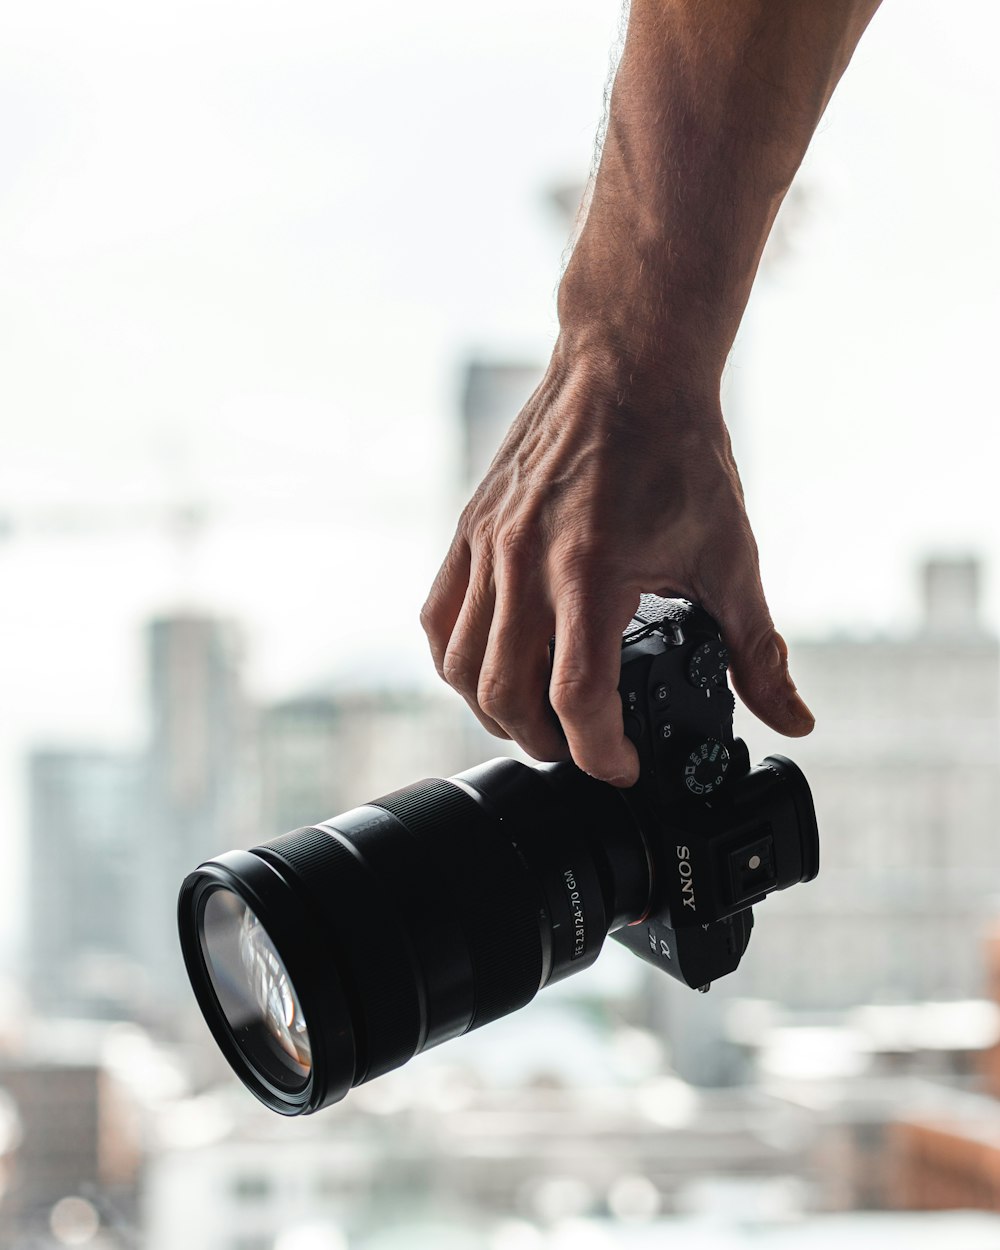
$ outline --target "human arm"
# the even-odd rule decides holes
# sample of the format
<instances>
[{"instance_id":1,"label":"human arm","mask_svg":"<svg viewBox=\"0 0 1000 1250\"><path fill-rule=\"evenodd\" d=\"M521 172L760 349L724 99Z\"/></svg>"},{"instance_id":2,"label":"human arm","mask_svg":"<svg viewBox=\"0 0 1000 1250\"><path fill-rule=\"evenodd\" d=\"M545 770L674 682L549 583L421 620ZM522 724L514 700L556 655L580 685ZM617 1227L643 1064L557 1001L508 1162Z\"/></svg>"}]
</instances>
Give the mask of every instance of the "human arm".
<instances>
[{"instance_id":1,"label":"human arm","mask_svg":"<svg viewBox=\"0 0 1000 1250\"><path fill-rule=\"evenodd\" d=\"M793 736L810 732L813 719L788 678L787 650L770 617L762 589L755 544L718 399L721 378L774 217L840 76L879 1L872 0L633 0L624 50L611 97L607 131L587 215L559 289L559 335L543 382L517 418L463 516L421 616L438 669L492 732L513 738L537 759L572 757L586 772L620 785L636 780L637 758L623 731L617 688L621 632L643 591L678 594L699 601L719 622L730 652L733 682L748 708L774 729ZM546 693L567 737L564 743L548 713ZM548 641L554 632L557 648L549 677Z\"/></svg>"}]
</instances>

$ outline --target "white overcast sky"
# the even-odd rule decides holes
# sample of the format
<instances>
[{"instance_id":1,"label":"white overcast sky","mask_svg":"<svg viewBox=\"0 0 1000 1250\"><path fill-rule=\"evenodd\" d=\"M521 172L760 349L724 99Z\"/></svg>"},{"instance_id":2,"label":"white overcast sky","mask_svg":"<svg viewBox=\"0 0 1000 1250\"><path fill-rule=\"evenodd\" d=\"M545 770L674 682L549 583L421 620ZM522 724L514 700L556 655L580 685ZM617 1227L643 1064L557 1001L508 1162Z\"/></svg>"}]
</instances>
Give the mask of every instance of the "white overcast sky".
<instances>
[{"instance_id":1,"label":"white overcast sky","mask_svg":"<svg viewBox=\"0 0 1000 1250\"><path fill-rule=\"evenodd\" d=\"M0 543L0 837L14 841L23 822L20 757L32 741L129 741L141 729L138 624L153 611L186 603L238 616L247 626L253 686L271 694L352 669L428 674L416 613L455 517L456 393L466 353L542 358L554 335L553 296L566 232L545 196L551 185L586 176L618 14L615 0L342 4L325 0L96 0L2 0L0 37L0 513L13 517L13 536ZM988 0L886 0L832 104L801 175L803 214L755 295L729 374L733 423L774 615L786 634L892 627L914 620L913 567L921 552L978 550L991 562L987 611L997 621L1000 524L995 370L1000 306L1000 82L996 70L1000 9ZM206 506L209 520L197 543L180 544L157 511L180 502Z\"/></svg>"}]
</instances>

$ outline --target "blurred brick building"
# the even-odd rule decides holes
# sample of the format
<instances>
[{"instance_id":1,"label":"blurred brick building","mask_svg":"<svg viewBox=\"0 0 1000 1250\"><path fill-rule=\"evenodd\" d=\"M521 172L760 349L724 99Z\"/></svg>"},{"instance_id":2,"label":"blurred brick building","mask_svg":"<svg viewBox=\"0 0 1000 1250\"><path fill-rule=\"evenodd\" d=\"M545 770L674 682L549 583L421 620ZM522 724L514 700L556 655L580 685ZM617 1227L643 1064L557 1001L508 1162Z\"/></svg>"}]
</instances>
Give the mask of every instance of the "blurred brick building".
<instances>
[{"instance_id":1,"label":"blurred brick building","mask_svg":"<svg viewBox=\"0 0 1000 1250\"><path fill-rule=\"evenodd\" d=\"M893 1165L894 1202L899 1207L924 1210L973 1209L1000 1211L1000 1042L981 1053L981 1092L957 1094L947 1116L909 1118L891 1127L889 1139ZM985 943L990 999L1000 1005L1000 919L992 924Z\"/></svg>"}]
</instances>

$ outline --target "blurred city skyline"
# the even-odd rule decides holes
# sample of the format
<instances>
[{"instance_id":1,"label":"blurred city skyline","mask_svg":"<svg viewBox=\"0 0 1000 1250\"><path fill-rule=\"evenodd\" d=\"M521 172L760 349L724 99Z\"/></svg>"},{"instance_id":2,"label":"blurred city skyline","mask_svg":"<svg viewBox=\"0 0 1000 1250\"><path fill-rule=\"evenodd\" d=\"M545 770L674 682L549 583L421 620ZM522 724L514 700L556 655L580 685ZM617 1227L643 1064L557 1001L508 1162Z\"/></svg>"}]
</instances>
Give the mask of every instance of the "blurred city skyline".
<instances>
[{"instance_id":1,"label":"blurred city skyline","mask_svg":"<svg viewBox=\"0 0 1000 1250\"><path fill-rule=\"evenodd\" d=\"M516 1250L656 1244L681 1235L707 1245L995 1245L998 1215L882 1209L1000 1205L968 1150L1000 1106L1000 930L985 941L994 859L1000 591L994 329L1000 320L1000 85L994 65L1000 10L983 0L883 6L814 139L756 289L725 378L724 395L775 620L830 720L790 750L813 782L830 842L819 882L765 904L742 972L703 996L651 985L642 965L617 949L519 1015L422 1058L309 1123L268 1120L209 1044L181 974L171 903L182 872L259 823L264 838L415 778L501 752L436 680L416 617L472 477L548 355L571 190L587 179L620 12L616 0L360 5L43 0L4 11L0 44L0 612L0 843L0 1243L222 1246L230 1250L372 1250L424 1244ZM916 570L930 556L978 558L938 565L968 610L954 632L929 627ZM758 725L738 724L756 757L779 744Z\"/></svg>"}]
</instances>

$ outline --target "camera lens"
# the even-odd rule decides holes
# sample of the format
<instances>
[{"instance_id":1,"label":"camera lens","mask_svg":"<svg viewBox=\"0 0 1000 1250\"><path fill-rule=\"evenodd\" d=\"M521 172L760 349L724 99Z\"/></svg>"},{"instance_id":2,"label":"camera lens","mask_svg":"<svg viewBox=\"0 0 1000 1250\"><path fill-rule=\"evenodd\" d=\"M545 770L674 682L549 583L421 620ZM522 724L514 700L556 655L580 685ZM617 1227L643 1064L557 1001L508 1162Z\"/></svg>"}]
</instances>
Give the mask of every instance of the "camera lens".
<instances>
[{"instance_id":1,"label":"camera lens","mask_svg":"<svg viewBox=\"0 0 1000 1250\"><path fill-rule=\"evenodd\" d=\"M208 892L200 919L200 938L205 964L217 999L228 1026L252 1061L269 1072L276 1081L287 1084L291 1090L304 1087L311 1065L311 1046L303 1012L295 988L274 943L252 909L238 896L223 888Z\"/></svg>"},{"instance_id":2,"label":"camera lens","mask_svg":"<svg viewBox=\"0 0 1000 1250\"><path fill-rule=\"evenodd\" d=\"M651 877L645 841L621 792L590 779L570 765L531 767L509 759L492 761L451 779L423 781L315 826L300 829L248 851L232 851L202 865L185 880L178 903L182 950L195 993L213 1034L242 1081L267 1105L288 1115L314 1111L343 1097L350 1088L400 1065L421 1051L526 1005L541 987L591 964L610 929L642 916L649 900Z\"/></svg>"}]
</instances>

